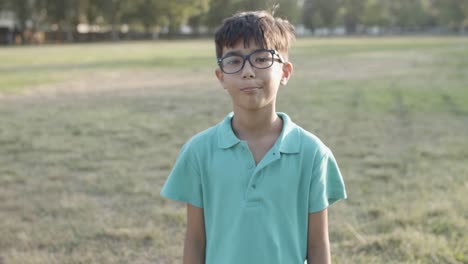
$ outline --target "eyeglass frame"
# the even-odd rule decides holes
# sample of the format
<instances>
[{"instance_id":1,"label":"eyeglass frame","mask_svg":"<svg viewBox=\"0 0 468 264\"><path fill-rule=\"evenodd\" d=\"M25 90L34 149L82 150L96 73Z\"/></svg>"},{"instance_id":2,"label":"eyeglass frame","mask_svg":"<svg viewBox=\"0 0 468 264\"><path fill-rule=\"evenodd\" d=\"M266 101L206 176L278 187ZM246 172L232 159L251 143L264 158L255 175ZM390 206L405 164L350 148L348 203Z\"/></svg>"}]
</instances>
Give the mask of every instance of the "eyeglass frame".
<instances>
[{"instance_id":1,"label":"eyeglass frame","mask_svg":"<svg viewBox=\"0 0 468 264\"><path fill-rule=\"evenodd\" d=\"M217 62L222 72L226 74L235 74L243 70L245 66L247 60L253 68L260 69L265 69L269 68L273 66L275 60L281 63L286 63L286 62L279 53L279 52L273 49L258 49L246 55L236 54L228 54L220 58L218 58ZM272 54L272 63L268 67L262 68L257 67L253 65L252 61L250 59L252 55L258 52L261 52L264 51L268 52ZM224 71L224 69L222 65L222 62L226 57L236 56L241 57L243 58L243 62L241 67L238 71L230 73ZM274 55L278 55L278 59L275 59Z\"/></svg>"}]
</instances>

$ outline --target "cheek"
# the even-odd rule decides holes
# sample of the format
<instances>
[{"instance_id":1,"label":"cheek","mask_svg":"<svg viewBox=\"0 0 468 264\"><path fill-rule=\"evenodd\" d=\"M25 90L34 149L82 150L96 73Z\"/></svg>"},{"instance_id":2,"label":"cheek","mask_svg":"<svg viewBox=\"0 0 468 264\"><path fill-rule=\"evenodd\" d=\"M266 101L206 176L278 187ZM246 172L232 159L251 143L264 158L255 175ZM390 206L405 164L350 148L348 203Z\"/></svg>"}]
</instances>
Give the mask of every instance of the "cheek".
<instances>
[{"instance_id":1,"label":"cheek","mask_svg":"<svg viewBox=\"0 0 468 264\"><path fill-rule=\"evenodd\" d=\"M234 88L239 86L242 81L242 78L238 76L232 75L225 75L224 79L224 83L227 89L228 88Z\"/></svg>"},{"instance_id":2,"label":"cheek","mask_svg":"<svg viewBox=\"0 0 468 264\"><path fill-rule=\"evenodd\" d=\"M225 77L223 84L223 88L228 91L229 94L234 95L237 90L237 89L239 86L239 84L237 80L233 78L228 78L230 77L226 78Z\"/></svg>"},{"instance_id":3,"label":"cheek","mask_svg":"<svg viewBox=\"0 0 468 264\"><path fill-rule=\"evenodd\" d=\"M283 76L281 72L275 72L271 74L268 79L269 83L273 86L279 86L280 83L282 78L283 78Z\"/></svg>"},{"instance_id":4,"label":"cheek","mask_svg":"<svg viewBox=\"0 0 468 264\"><path fill-rule=\"evenodd\" d=\"M283 77L283 72L281 67L277 66L273 68L272 69L272 70L269 77L272 82L279 82Z\"/></svg>"}]
</instances>

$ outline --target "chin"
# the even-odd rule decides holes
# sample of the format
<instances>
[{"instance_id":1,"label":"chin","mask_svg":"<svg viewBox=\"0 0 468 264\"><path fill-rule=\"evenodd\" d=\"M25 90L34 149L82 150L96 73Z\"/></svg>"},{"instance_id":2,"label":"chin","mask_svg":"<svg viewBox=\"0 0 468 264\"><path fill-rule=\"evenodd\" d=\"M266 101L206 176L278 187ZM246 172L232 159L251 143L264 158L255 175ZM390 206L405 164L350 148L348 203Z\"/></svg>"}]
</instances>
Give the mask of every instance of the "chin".
<instances>
[{"instance_id":1,"label":"chin","mask_svg":"<svg viewBox=\"0 0 468 264\"><path fill-rule=\"evenodd\" d=\"M249 104L251 105L246 105L242 107L244 109L249 111L253 111L260 110L266 107L264 106L266 105L256 104Z\"/></svg>"},{"instance_id":2,"label":"chin","mask_svg":"<svg viewBox=\"0 0 468 264\"><path fill-rule=\"evenodd\" d=\"M254 111L261 110L270 106L270 104L262 100L258 101L257 100L253 100L249 102L247 101L242 102L239 104L237 104L237 107L244 110L250 111Z\"/></svg>"}]
</instances>

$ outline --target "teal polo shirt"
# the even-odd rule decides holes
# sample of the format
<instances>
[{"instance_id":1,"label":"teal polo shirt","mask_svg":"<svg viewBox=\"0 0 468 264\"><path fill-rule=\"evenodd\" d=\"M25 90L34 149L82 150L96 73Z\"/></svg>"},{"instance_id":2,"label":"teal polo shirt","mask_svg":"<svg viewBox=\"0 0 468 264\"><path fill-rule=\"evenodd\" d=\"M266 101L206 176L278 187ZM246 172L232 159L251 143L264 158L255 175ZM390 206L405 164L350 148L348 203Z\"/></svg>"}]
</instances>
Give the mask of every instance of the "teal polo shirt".
<instances>
[{"instance_id":1,"label":"teal polo shirt","mask_svg":"<svg viewBox=\"0 0 468 264\"><path fill-rule=\"evenodd\" d=\"M277 113L283 120L282 132L273 146L257 165L246 142L237 138L231 126L232 112L222 122L192 137L182 148L175 164L161 192L164 197L191 204L204 210L206 241L205 264L303 264L307 255L308 213L321 211L336 201L346 198L345 186L339 169L332 153L317 137L298 126L284 113Z\"/></svg>"}]
</instances>

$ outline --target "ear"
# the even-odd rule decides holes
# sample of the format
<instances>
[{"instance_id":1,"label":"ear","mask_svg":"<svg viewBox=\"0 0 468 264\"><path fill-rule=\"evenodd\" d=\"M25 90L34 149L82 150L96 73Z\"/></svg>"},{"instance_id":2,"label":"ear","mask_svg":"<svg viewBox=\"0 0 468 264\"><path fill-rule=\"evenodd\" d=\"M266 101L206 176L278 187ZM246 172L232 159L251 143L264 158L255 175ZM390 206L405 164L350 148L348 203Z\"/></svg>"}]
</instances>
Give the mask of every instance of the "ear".
<instances>
[{"instance_id":1,"label":"ear","mask_svg":"<svg viewBox=\"0 0 468 264\"><path fill-rule=\"evenodd\" d=\"M284 62L282 66L282 77L280 83L282 85L286 85L291 76L293 71L293 67L292 63L288 62Z\"/></svg>"},{"instance_id":2,"label":"ear","mask_svg":"<svg viewBox=\"0 0 468 264\"><path fill-rule=\"evenodd\" d=\"M217 78L221 84L224 82L224 73L218 68L216 68L215 73L215 74Z\"/></svg>"}]
</instances>

